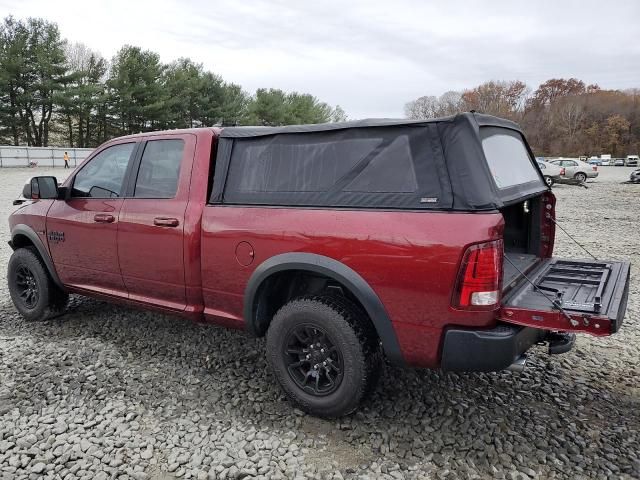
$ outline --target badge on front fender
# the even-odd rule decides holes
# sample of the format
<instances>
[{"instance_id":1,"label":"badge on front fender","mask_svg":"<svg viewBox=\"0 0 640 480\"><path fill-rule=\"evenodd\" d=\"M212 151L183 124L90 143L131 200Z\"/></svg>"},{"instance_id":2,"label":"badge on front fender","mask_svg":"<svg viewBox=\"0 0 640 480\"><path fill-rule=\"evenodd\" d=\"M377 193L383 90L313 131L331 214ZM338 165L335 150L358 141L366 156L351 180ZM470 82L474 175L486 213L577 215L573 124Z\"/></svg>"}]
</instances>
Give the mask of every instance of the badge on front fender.
<instances>
[{"instance_id":1,"label":"badge on front fender","mask_svg":"<svg viewBox=\"0 0 640 480\"><path fill-rule=\"evenodd\" d=\"M50 231L48 234L48 238L50 242L57 243L64 242L65 240L65 233L60 231Z\"/></svg>"}]
</instances>

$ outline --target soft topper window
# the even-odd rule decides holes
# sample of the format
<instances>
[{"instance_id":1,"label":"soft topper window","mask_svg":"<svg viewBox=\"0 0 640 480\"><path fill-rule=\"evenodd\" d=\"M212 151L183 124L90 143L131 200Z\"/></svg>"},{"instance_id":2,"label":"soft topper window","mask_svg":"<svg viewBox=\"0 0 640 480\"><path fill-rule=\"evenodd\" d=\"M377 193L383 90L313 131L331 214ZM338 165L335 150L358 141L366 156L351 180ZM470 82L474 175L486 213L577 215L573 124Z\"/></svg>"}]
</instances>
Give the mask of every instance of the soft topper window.
<instances>
[{"instance_id":1,"label":"soft topper window","mask_svg":"<svg viewBox=\"0 0 640 480\"><path fill-rule=\"evenodd\" d=\"M397 193L411 193L416 191L418 187L415 171L413 165L412 158L408 136L404 135L394 140L390 145L382 150L362 171L358 176L345 187L343 191L352 192Z\"/></svg>"},{"instance_id":2,"label":"soft topper window","mask_svg":"<svg viewBox=\"0 0 640 480\"><path fill-rule=\"evenodd\" d=\"M393 128L350 129L326 132L300 133L287 133L249 138L235 138L227 151L229 165L222 199L224 203L238 204L383 208L436 208L440 198L440 185L432 147L426 128Z\"/></svg>"},{"instance_id":3,"label":"soft topper window","mask_svg":"<svg viewBox=\"0 0 640 480\"><path fill-rule=\"evenodd\" d=\"M326 192L332 187L358 163L374 150L381 140L377 139L355 139L333 142L295 143L301 140L300 136L287 136L289 137L238 143L233 152L229 176L228 191L242 193L285 193Z\"/></svg>"}]
</instances>

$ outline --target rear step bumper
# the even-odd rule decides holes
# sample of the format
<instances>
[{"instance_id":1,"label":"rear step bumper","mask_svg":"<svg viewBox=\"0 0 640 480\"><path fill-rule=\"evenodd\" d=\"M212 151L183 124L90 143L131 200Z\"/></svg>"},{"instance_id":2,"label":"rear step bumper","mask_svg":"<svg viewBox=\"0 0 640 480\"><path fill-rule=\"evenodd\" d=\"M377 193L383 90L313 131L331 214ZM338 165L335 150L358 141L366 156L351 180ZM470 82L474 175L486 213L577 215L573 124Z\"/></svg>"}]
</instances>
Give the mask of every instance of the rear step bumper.
<instances>
[{"instance_id":1,"label":"rear step bumper","mask_svg":"<svg viewBox=\"0 0 640 480\"><path fill-rule=\"evenodd\" d=\"M517 360L533 345L546 339L548 332L540 329L504 324L500 324L491 329L475 330L452 328L445 331L441 361L441 368L446 371L486 372L503 370L509 367Z\"/></svg>"}]
</instances>

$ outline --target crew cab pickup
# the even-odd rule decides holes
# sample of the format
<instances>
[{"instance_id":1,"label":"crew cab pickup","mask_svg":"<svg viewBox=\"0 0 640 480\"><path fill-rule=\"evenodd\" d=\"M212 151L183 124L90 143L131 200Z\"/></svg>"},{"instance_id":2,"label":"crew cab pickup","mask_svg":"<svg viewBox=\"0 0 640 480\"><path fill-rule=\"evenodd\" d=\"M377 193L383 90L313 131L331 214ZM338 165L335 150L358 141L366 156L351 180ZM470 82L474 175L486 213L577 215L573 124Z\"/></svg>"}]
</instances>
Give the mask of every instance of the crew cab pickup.
<instances>
[{"instance_id":1,"label":"crew cab pickup","mask_svg":"<svg viewBox=\"0 0 640 480\"><path fill-rule=\"evenodd\" d=\"M34 177L24 187L22 204L10 218L12 256L7 270L10 293L17 310L27 319L40 320L63 314L69 292L127 303L266 336L266 358L288 398L307 412L328 418L350 413L375 387L384 358L396 365L463 371L494 371L523 368L527 350L534 344L547 343L551 354L570 350L577 332L607 337L621 328L628 295L629 263L623 262L554 258L555 200L518 125L505 120L472 112L429 121L375 120L303 126L204 128L139 134L110 140L100 147L61 184L53 177Z\"/></svg>"}]
</instances>

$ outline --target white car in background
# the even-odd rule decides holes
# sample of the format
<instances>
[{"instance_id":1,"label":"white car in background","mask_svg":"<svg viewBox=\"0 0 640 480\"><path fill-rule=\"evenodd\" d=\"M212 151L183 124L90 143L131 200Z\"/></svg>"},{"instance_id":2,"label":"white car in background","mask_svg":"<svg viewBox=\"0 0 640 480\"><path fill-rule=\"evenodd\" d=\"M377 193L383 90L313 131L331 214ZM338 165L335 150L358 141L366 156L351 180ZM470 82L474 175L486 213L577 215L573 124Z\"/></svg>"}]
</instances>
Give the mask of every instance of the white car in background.
<instances>
[{"instance_id":1,"label":"white car in background","mask_svg":"<svg viewBox=\"0 0 640 480\"><path fill-rule=\"evenodd\" d=\"M576 159L566 158L557 158L548 162L565 169L564 177L576 180L580 183L584 183L589 178L596 178L598 175L597 166L586 163Z\"/></svg>"},{"instance_id":2,"label":"white car in background","mask_svg":"<svg viewBox=\"0 0 640 480\"><path fill-rule=\"evenodd\" d=\"M537 160L537 163L543 175L546 184L550 187L555 183L560 181L565 174L565 170L564 168L545 161Z\"/></svg>"}]
</instances>

